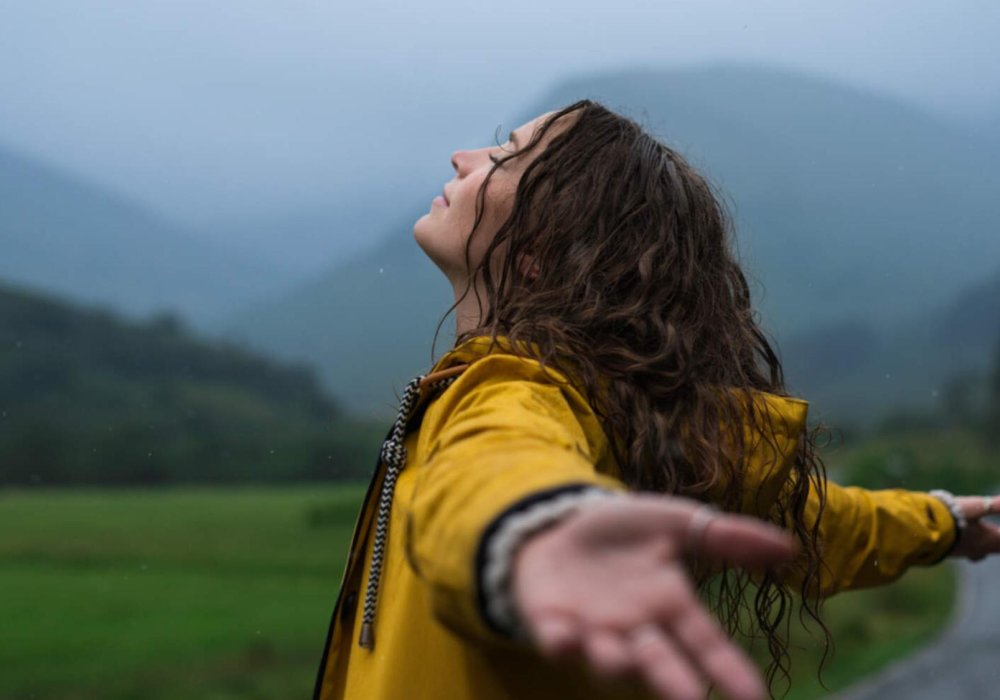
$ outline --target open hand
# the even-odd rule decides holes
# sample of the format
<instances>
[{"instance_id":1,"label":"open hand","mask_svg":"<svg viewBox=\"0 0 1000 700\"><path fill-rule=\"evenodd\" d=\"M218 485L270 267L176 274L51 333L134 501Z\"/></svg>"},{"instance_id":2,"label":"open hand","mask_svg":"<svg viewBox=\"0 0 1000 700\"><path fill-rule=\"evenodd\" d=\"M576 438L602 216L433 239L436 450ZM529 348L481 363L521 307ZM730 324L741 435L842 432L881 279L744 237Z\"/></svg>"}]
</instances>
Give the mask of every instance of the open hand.
<instances>
[{"instance_id":1,"label":"open hand","mask_svg":"<svg viewBox=\"0 0 1000 700\"><path fill-rule=\"evenodd\" d=\"M617 678L637 675L663 700L698 700L705 697L709 684L716 684L727 696L739 700L758 700L765 697L764 681L751 661L729 638L698 600L683 561L685 554L756 568L788 560L795 552L793 539L781 530L754 518L719 513L693 500L663 495L632 493L623 498L593 505L572 514L560 523L529 538L516 553L512 573L512 593L517 613L544 656L555 659L579 654L598 677Z\"/></svg>"},{"instance_id":2,"label":"open hand","mask_svg":"<svg viewBox=\"0 0 1000 700\"><path fill-rule=\"evenodd\" d=\"M952 556L968 558L973 561L978 561L991 554L1000 553L1000 527L982 519L986 516L993 514L1000 514L1000 496L965 496L955 498L966 517L968 525L955 548L952 552Z\"/></svg>"}]
</instances>

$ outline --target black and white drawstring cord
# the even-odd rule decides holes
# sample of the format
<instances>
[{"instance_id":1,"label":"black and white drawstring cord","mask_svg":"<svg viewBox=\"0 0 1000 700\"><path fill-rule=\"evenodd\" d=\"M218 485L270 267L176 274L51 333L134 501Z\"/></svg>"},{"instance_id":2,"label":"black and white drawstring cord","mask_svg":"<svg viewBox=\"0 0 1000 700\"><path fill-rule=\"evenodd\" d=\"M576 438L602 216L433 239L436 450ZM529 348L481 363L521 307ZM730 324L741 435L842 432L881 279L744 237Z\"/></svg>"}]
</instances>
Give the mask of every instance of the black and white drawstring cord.
<instances>
[{"instance_id":1,"label":"black and white drawstring cord","mask_svg":"<svg viewBox=\"0 0 1000 700\"><path fill-rule=\"evenodd\" d=\"M380 493L375 536L359 641L360 646L369 649L374 649L374 621L378 590L389 522L390 512L396 480L405 463L406 453L404 442L408 425L421 392L421 382L426 375L418 375L407 384L391 431L381 447L381 458L387 467ZM424 388L428 395L448 387L457 379L457 374L427 384Z\"/></svg>"}]
</instances>

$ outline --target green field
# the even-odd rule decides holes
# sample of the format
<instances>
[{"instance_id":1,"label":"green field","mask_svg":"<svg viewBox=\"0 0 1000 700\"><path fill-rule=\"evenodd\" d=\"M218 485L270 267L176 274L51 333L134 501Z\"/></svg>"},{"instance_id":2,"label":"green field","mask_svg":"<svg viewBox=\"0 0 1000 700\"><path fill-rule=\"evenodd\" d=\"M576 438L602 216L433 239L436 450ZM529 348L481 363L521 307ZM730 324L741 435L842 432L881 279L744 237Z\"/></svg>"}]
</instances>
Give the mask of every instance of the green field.
<instances>
[{"instance_id":1,"label":"green field","mask_svg":"<svg viewBox=\"0 0 1000 700\"><path fill-rule=\"evenodd\" d=\"M321 486L286 488L194 488L151 490L41 490L0 492L0 608L4 634L0 638L0 698L95 700L201 698L209 699L306 698L310 694L363 486ZM825 677L833 688L907 651L939 630L949 613L954 587L951 567L914 571L896 586L831 598L826 614L837 636L838 654ZM820 697L826 693L814 683L817 645L805 634L796 635L795 698Z\"/></svg>"},{"instance_id":2,"label":"green field","mask_svg":"<svg viewBox=\"0 0 1000 700\"><path fill-rule=\"evenodd\" d=\"M85 491L7 492L0 496L0 579L4 593L0 605L5 632L0 643L0 696L7 698L301 698L309 695L339 583L345 554L363 487L338 488L322 487L287 489L185 489L154 491ZM311 524L317 511L327 516L321 525Z\"/></svg>"},{"instance_id":3,"label":"green field","mask_svg":"<svg viewBox=\"0 0 1000 700\"><path fill-rule=\"evenodd\" d=\"M842 593L829 599L824 607L823 615L834 636L835 652L824 668L821 686L816 671L822 651L821 636L811 634L793 621L792 679L793 684L787 700L808 700L825 697L833 690L843 689L850 684L911 653L940 633L952 614L957 581L954 566L946 564L929 568L914 568L895 584L872 589Z\"/></svg>"}]
</instances>

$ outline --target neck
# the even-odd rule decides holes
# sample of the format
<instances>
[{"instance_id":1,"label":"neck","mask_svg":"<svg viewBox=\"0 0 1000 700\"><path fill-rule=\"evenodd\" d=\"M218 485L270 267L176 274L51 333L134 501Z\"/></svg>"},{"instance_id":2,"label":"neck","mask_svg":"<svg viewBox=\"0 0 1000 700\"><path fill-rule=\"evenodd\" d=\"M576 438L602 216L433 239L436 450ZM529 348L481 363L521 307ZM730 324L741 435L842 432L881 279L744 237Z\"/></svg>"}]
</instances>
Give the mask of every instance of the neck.
<instances>
[{"instance_id":1,"label":"neck","mask_svg":"<svg viewBox=\"0 0 1000 700\"><path fill-rule=\"evenodd\" d=\"M454 292L457 305L455 309L456 319L456 337L478 326L488 310L488 303L485 292L481 284L477 284L475 288L470 289L463 299L459 300L465 290L464 282L461 287L455 286ZM482 305L482 317L480 313L480 305L476 295L477 288Z\"/></svg>"}]
</instances>

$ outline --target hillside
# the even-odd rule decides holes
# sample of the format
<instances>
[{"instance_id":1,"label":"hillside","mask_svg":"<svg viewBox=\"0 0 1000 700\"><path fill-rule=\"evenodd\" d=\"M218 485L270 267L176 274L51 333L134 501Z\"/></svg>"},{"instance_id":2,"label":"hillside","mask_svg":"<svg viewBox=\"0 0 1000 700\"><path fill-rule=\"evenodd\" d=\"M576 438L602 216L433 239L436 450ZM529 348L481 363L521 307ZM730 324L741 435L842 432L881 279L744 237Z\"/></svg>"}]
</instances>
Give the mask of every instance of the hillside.
<instances>
[{"instance_id":1,"label":"hillside","mask_svg":"<svg viewBox=\"0 0 1000 700\"><path fill-rule=\"evenodd\" d=\"M134 201L55 167L0 145L0 278L88 303L107 305L133 318L168 309L179 313L204 327L243 304L278 293L295 279L294 269L208 239L167 222Z\"/></svg>"},{"instance_id":2,"label":"hillside","mask_svg":"<svg viewBox=\"0 0 1000 700\"><path fill-rule=\"evenodd\" d=\"M311 368L279 363L225 343L205 341L190 333L176 317L163 315L141 324L124 320L100 308L85 308L0 283L0 485L117 484L199 482L266 482L356 477L369 473L384 426L361 425L351 419L320 389Z\"/></svg>"},{"instance_id":3,"label":"hillside","mask_svg":"<svg viewBox=\"0 0 1000 700\"><path fill-rule=\"evenodd\" d=\"M980 280L970 281L968 287L944 303L919 311L889 327L879 327L857 320L835 323L791 337L782 347L787 373L799 394L809 397L819 397L823 410L852 423L872 422L887 416L900 406L925 413L949 411L951 384L961 378L974 382L978 394L985 390L985 382L1000 350L1000 274L999 270Z\"/></svg>"},{"instance_id":4,"label":"hillside","mask_svg":"<svg viewBox=\"0 0 1000 700\"><path fill-rule=\"evenodd\" d=\"M881 332L957 295L968 281L988 275L1000 262L1000 202L995 197L1000 181L989 142L898 101L814 77L768 69L720 65L687 70L641 70L590 75L563 82L508 122L513 125L584 96L598 99L640 120L682 151L720 187L736 216L741 256L765 324L779 342L839 323L865 324ZM394 388L428 366L434 323L451 302L450 289L412 240L412 224L428 207L427 202L399 206L410 210L373 250L270 302L249 307L231 320L228 333L284 356L316 361L327 384L352 406L388 415ZM450 320L439 343L439 350L450 346ZM789 375L791 385L808 385L808 375ZM441 183L427 183L428 199ZM826 401L821 393L814 397L819 408Z\"/></svg>"}]
</instances>

